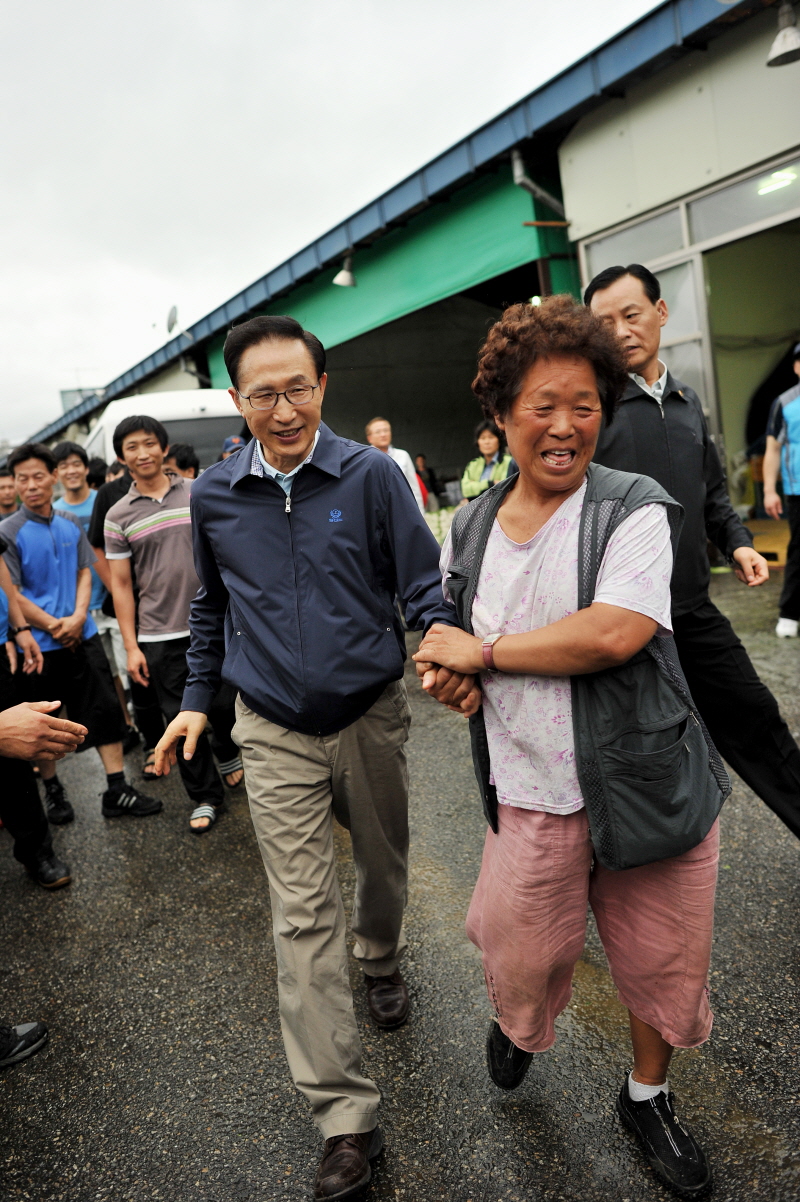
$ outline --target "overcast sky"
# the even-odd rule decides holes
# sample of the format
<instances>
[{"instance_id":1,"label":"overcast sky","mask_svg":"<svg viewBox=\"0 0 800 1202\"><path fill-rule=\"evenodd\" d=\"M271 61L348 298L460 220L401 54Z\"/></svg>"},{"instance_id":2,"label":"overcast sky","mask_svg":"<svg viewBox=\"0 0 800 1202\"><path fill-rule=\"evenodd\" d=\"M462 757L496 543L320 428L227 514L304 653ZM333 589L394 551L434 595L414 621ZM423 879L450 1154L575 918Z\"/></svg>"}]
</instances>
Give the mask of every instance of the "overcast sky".
<instances>
[{"instance_id":1,"label":"overcast sky","mask_svg":"<svg viewBox=\"0 0 800 1202\"><path fill-rule=\"evenodd\" d=\"M166 312L177 303L182 324L189 324L378 194L655 6L651 0L507 0L501 5L482 0L119 0L0 0L0 90L2 97L0 196L0 437L20 440L60 413L58 389L104 385L166 340Z\"/></svg>"}]
</instances>

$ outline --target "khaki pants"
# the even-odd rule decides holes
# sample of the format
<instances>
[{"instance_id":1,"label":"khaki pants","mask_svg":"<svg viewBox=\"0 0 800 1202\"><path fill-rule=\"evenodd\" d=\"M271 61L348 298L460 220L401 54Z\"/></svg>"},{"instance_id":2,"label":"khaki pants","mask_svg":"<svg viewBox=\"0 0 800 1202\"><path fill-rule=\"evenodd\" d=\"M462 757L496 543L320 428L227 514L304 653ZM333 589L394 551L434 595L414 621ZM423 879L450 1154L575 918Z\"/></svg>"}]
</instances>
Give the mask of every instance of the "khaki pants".
<instances>
[{"instance_id":1,"label":"khaki pants","mask_svg":"<svg viewBox=\"0 0 800 1202\"><path fill-rule=\"evenodd\" d=\"M361 1074L361 1044L355 1019L348 970L345 915L336 873L332 817L351 832L356 875L356 895L352 921L356 956L366 974L392 975L406 946L402 926L407 884L408 822L407 811L408 781L405 751L410 719L404 682L393 682L364 716L335 735L317 737L289 731L256 715L238 697L233 738L241 750L252 817L269 882L277 963L280 1016L287 1061L296 1087L306 1096L323 1137L373 1129L381 1094L373 1082Z\"/></svg>"}]
</instances>

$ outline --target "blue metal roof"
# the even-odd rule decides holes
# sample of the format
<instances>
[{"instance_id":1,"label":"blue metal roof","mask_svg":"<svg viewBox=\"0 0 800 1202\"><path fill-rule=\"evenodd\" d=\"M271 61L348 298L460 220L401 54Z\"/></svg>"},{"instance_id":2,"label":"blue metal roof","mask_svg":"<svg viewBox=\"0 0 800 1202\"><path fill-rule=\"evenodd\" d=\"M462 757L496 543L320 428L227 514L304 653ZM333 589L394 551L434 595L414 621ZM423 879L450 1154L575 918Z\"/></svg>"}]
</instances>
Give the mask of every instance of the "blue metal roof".
<instances>
[{"instance_id":1,"label":"blue metal roof","mask_svg":"<svg viewBox=\"0 0 800 1202\"><path fill-rule=\"evenodd\" d=\"M310 278L360 244L369 243L403 221L438 196L443 196L473 176L474 172L509 152L517 144L540 134L570 126L582 114L693 49L703 48L710 40L776 2L772 0L747 0L729 5L725 0L669 0L485 125L291 257L189 328L192 339L179 335L113 381L104 390L109 401L172 362L195 345L228 328L232 322ZM75 417L67 414L46 429L63 428Z\"/></svg>"}]
</instances>

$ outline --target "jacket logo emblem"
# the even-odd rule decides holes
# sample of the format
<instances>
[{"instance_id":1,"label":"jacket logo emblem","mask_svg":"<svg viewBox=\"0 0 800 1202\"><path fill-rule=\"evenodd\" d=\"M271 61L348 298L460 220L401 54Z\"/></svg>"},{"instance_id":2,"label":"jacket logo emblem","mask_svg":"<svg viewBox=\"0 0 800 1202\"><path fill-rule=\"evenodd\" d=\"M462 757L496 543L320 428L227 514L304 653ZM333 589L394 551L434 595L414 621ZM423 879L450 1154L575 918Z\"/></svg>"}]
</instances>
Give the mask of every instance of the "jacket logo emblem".
<instances>
[{"instance_id":1,"label":"jacket logo emblem","mask_svg":"<svg viewBox=\"0 0 800 1202\"><path fill-rule=\"evenodd\" d=\"M342 515L341 510L337 509L330 510L329 523L342 522Z\"/></svg>"}]
</instances>

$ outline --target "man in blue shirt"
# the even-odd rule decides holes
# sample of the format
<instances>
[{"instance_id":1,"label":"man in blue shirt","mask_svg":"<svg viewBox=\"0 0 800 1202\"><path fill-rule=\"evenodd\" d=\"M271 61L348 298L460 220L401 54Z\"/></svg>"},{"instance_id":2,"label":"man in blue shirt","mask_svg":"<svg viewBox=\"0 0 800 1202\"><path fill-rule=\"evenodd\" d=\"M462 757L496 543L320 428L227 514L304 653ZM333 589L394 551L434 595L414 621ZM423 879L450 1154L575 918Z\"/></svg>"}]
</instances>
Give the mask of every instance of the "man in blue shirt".
<instances>
[{"instance_id":1,"label":"man in blue shirt","mask_svg":"<svg viewBox=\"0 0 800 1202\"><path fill-rule=\"evenodd\" d=\"M117 619L104 612L103 607L110 590L109 568L105 561L98 557L90 567L92 583L89 612L95 623L112 672L127 731L123 746L125 754L139 744L139 735L131 724L124 691L128 685L124 647ZM97 492L88 485L89 461L84 448L75 442L63 441L53 448L59 482L65 490L65 495L54 502L54 509L72 514L80 523L88 539Z\"/></svg>"},{"instance_id":2,"label":"man in blue shirt","mask_svg":"<svg viewBox=\"0 0 800 1202\"><path fill-rule=\"evenodd\" d=\"M54 889L68 885L71 879L69 867L56 856L34 775L28 759L34 752L34 744L28 748L11 743L4 751L0 745L0 819L14 840L14 855L43 888ZM0 711L9 734L14 724L14 718L6 713L17 703L17 684L20 674L40 673L43 665L42 654L26 623L4 559L7 544L0 538ZM42 716L59 707L59 702L40 702L36 708ZM74 726L74 732L86 733L82 727ZM16 710L22 715L23 707L17 705ZM62 723L64 728L71 727L71 723Z\"/></svg>"},{"instance_id":3,"label":"man in blue shirt","mask_svg":"<svg viewBox=\"0 0 800 1202\"><path fill-rule=\"evenodd\" d=\"M157 748L156 768L168 771L178 740L185 737L184 756L190 757L222 678L238 689L234 738L241 749L252 816L269 881L278 967L279 1008L286 1052L294 1082L307 1098L326 1144L313 1187L315 1199L350 1197L370 1181L370 1161L383 1146L377 1119L379 1089L361 1073L361 1048L348 978L345 918L336 875L332 818L350 830L356 870L355 954L365 972L368 1012L379 1027L401 1026L409 1013L408 992L397 966L407 943L401 926L406 897L408 844L406 742L410 720L403 679L406 643L394 600L399 597L411 629L455 620L455 609L443 600L438 549L401 470L389 456L335 435L320 420L325 387L325 348L290 317L258 317L232 329L223 349L234 401L253 434L253 441L204 473L191 489L195 565L202 585L192 606L189 675L181 711ZM453 695L472 683L452 677Z\"/></svg>"},{"instance_id":4,"label":"man in blue shirt","mask_svg":"<svg viewBox=\"0 0 800 1202\"><path fill-rule=\"evenodd\" d=\"M788 519L791 535L787 553L783 587L780 598L779 618L775 632L778 637L797 637L800 618L800 381L775 399L771 409L767 429L767 443L764 461L764 505L767 513L776 520L785 515ZM794 372L800 378L800 342L794 346ZM783 503L777 492L777 480L779 473L782 479Z\"/></svg>"},{"instance_id":5,"label":"man in blue shirt","mask_svg":"<svg viewBox=\"0 0 800 1202\"><path fill-rule=\"evenodd\" d=\"M26 444L12 452L8 460L22 504L18 512L0 522L0 536L8 545L4 556L24 615L43 653L44 666L35 691L59 698L67 706L70 718L90 731L81 749L96 746L106 771L107 787L102 797L102 814L108 818L125 815L142 816L161 811L161 802L145 796L124 779L122 740L126 732L108 664L95 624L88 611L91 588L90 566L95 557L76 517L53 509L52 496L56 481L56 465L52 452L41 444ZM59 824L71 821L75 815L56 773L53 761L38 765L46 790L45 804L50 821ZM37 700L28 684L26 700Z\"/></svg>"}]
</instances>

